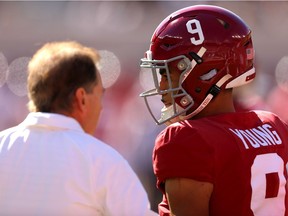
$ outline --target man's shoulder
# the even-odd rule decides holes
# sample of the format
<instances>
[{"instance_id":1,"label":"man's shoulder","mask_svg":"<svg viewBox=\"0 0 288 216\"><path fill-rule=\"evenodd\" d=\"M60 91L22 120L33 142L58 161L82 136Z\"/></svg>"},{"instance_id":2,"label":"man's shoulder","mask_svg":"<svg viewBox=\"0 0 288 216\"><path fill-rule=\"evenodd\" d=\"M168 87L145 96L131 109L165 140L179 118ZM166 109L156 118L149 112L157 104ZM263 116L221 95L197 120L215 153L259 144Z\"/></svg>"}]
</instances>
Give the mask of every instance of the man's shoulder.
<instances>
[{"instance_id":1,"label":"man's shoulder","mask_svg":"<svg viewBox=\"0 0 288 216\"><path fill-rule=\"evenodd\" d=\"M13 133L13 132L17 131L17 126L13 126L15 127L8 128L1 131L0 132L0 140L4 137L6 137Z\"/></svg>"},{"instance_id":2,"label":"man's shoulder","mask_svg":"<svg viewBox=\"0 0 288 216\"><path fill-rule=\"evenodd\" d=\"M179 145L181 143L188 143L187 141L191 142L191 140L196 141L202 139L201 125L196 123L195 124L191 124L191 122L187 121L182 121L180 122L174 123L170 125L160 132L156 139L156 144L160 145L164 145L176 143Z\"/></svg>"}]
</instances>

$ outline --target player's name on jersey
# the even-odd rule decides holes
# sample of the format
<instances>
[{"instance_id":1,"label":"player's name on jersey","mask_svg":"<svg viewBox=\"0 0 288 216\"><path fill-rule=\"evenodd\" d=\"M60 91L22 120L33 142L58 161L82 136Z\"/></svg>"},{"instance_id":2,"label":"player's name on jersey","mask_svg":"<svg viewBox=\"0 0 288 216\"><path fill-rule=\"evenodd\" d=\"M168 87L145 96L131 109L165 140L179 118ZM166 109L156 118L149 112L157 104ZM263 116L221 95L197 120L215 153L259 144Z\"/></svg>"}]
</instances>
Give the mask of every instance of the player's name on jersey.
<instances>
[{"instance_id":1,"label":"player's name on jersey","mask_svg":"<svg viewBox=\"0 0 288 216\"><path fill-rule=\"evenodd\" d=\"M278 145L282 144L282 141L280 137L276 131L274 130L272 126L268 124L264 124L255 128L247 129L246 130L234 129L229 128L230 132L231 131L240 138L245 148L248 149L252 147L255 148L263 147L271 145Z\"/></svg>"}]
</instances>

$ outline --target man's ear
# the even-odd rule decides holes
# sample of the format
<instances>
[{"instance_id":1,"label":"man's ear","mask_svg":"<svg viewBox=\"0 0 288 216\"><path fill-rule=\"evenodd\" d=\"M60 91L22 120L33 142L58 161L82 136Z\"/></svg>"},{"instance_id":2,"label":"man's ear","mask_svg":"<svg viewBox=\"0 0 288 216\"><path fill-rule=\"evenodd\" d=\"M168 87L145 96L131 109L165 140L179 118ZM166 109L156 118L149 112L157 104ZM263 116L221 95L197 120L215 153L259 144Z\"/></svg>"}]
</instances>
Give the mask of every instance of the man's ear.
<instances>
[{"instance_id":1,"label":"man's ear","mask_svg":"<svg viewBox=\"0 0 288 216\"><path fill-rule=\"evenodd\" d=\"M76 108L80 111L85 111L87 103L86 92L84 88L78 88L75 92L75 104Z\"/></svg>"}]
</instances>

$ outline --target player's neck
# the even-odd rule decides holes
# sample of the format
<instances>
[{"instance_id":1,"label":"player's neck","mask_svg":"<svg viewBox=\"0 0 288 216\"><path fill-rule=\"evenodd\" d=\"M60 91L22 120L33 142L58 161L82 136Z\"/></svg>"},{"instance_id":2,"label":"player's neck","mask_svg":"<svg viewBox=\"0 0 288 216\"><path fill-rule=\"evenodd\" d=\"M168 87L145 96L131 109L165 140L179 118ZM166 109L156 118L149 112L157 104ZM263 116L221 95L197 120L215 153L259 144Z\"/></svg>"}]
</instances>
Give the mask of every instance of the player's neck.
<instances>
[{"instance_id":1,"label":"player's neck","mask_svg":"<svg viewBox=\"0 0 288 216\"><path fill-rule=\"evenodd\" d=\"M236 112L234 107L232 90L224 90L215 98L198 114L195 118L196 119L208 116L216 115L226 113Z\"/></svg>"}]
</instances>

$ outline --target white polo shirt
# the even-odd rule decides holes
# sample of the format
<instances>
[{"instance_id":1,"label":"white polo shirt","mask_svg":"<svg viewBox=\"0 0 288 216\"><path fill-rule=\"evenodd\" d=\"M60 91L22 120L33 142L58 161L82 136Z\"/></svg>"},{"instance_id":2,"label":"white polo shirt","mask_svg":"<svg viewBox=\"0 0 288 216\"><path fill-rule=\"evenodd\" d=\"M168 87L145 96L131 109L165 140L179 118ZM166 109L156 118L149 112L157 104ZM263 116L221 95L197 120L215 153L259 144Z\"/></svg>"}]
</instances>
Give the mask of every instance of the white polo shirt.
<instances>
[{"instance_id":1,"label":"white polo shirt","mask_svg":"<svg viewBox=\"0 0 288 216\"><path fill-rule=\"evenodd\" d=\"M154 215L149 209L149 203L147 195L142 185L136 175L123 157L112 148L94 137L86 134L75 119L58 114L38 113L30 113L22 123L15 127L0 132L0 215L6 216L11 215L15 216L19 215L24 216L28 215L39 216L67 216L106 215L129 216Z\"/></svg>"}]
</instances>

